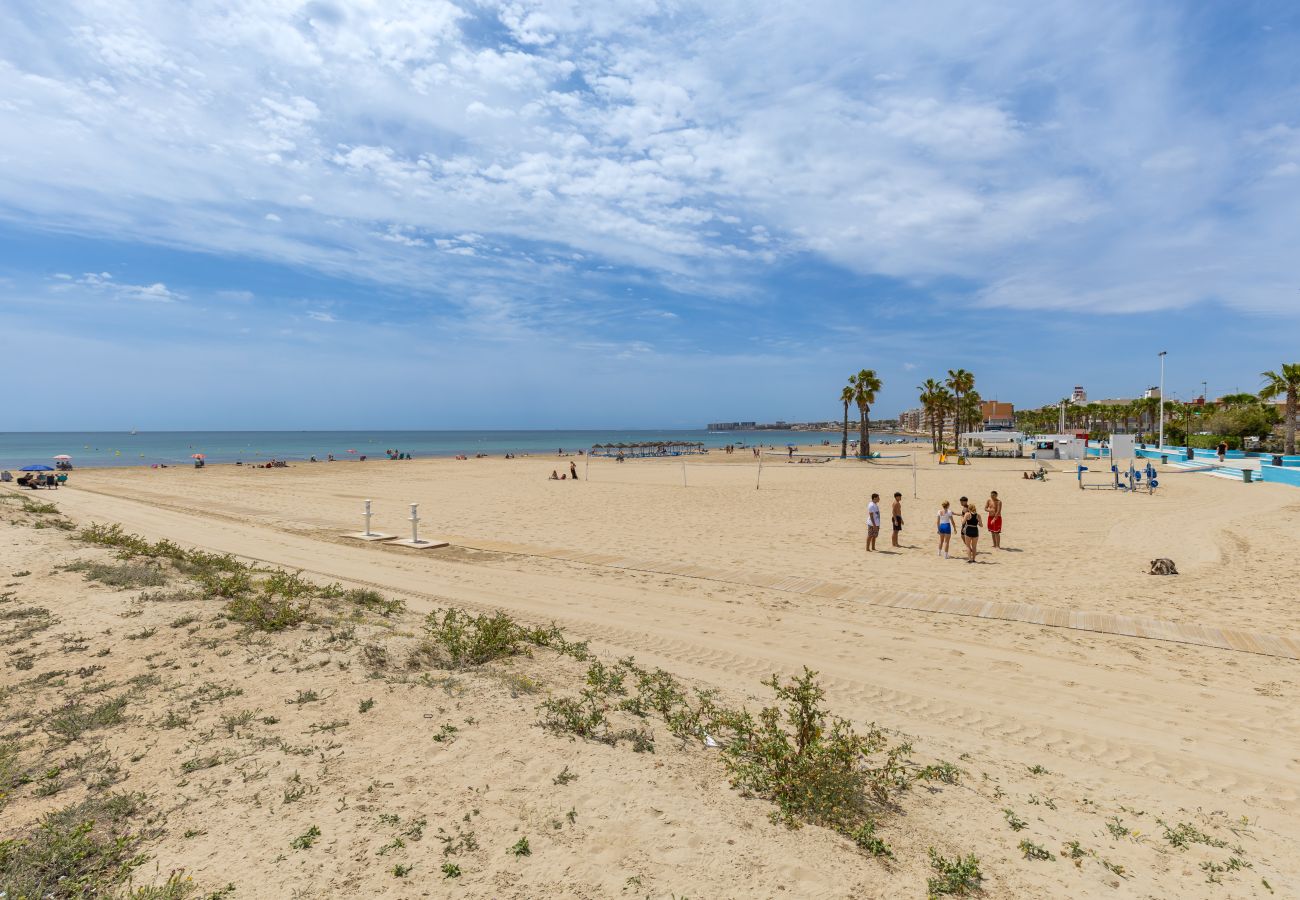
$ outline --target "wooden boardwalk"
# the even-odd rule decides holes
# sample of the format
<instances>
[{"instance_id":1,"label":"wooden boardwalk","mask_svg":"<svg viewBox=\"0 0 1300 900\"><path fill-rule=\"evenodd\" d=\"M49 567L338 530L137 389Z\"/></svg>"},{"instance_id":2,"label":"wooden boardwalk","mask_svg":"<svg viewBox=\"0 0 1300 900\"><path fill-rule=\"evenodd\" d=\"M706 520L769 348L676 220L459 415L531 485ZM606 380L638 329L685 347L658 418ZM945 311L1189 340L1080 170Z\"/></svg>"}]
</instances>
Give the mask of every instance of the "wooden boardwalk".
<instances>
[{"instance_id":1,"label":"wooden boardwalk","mask_svg":"<svg viewBox=\"0 0 1300 900\"><path fill-rule=\"evenodd\" d=\"M467 548L568 561L588 565L705 580L907 610L999 620L1146 639L1189 644L1274 657L1300 660L1300 638L1123 614L1056 608L1025 603L952 598L909 592L874 590L807 577L756 573L748 570L719 568L680 562L649 561L612 554L534 545L478 540L453 540L454 544Z\"/></svg>"}]
</instances>

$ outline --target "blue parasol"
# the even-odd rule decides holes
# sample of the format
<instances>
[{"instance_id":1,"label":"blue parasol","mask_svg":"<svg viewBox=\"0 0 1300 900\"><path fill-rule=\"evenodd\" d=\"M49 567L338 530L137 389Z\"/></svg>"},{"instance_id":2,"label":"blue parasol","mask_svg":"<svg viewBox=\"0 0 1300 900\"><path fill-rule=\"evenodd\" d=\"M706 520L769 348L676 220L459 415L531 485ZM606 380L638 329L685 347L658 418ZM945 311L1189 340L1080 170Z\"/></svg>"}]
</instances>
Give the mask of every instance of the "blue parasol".
<instances>
[{"instance_id":1,"label":"blue parasol","mask_svg":"<svg viewBox=\"0 0 1300 900\"><path fill-rule=\"evenodd\" d=\"M42 472L55 471L52 467L45 465L32 465L20 469L20 471L29 472Z\"/></svg>"}]
</instances>

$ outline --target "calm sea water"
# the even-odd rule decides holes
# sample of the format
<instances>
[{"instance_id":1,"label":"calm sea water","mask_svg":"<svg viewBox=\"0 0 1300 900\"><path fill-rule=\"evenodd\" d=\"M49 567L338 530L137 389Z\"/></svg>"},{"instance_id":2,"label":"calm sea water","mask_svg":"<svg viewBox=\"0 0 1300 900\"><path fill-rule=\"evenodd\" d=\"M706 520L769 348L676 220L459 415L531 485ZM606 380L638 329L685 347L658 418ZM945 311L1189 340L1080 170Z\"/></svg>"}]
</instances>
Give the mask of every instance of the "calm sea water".
<instances>
[{"instance_id":1,"label":"calm sea water","mask_svg":"<svg viewBox=\"0 0 1300 900\"><path fill-rule=\"evenodd\" d=\"M491 430L483 431L283 431L141 432L137 434L100 432L0 433L0 468L16 469L31 464L53 465L52 456L69 454L75 467L190 464L193 453L204 453L209 463L245 461L325 459L330 453L340 460L362 455L383 459L388 448L411 454L417 458L482 453L499 456L507 452L535 454L586 449L595 444L662 440L701 441L710 449L732 443L785 445L789 443L811 444L828 439L837 451L839 434L766 430L751 432L710 432L703 430ZM873 440L898 440L896 435L872 434Z\"/></svg>"}]
</instances>

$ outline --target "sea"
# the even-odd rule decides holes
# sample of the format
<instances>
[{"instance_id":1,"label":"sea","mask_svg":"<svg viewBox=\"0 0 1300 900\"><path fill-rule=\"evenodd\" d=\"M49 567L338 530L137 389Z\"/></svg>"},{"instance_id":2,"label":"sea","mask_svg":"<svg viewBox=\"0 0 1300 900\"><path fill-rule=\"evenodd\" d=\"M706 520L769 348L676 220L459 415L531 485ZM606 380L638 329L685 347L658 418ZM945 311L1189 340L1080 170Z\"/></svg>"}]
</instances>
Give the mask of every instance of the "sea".
<instances>
[{"instance_id":1,"label":"sea","mask_svg":"<svg viewBox=\"0 0 1300 900\"><path fill-rule=\"evenodd\" d=\"M830 451L838 453L840 433L774 430L712 432L705 430L630 430L610 429L606 430L304 431L50 432L0 433L0 468L17 469L31 465L54 465L53 456L68 455L74 467L191 465L194 454L203 454L208 463L256 463L271 460L302 461L314 456L318 459L383 458L390 449L417 458L486 455L572 453L598 444L667 441L701 442L710 449L732 444L745 446L829 443ZM872 433L873 445L916 440L894 434Z\"/></svg>"}]
</instances>

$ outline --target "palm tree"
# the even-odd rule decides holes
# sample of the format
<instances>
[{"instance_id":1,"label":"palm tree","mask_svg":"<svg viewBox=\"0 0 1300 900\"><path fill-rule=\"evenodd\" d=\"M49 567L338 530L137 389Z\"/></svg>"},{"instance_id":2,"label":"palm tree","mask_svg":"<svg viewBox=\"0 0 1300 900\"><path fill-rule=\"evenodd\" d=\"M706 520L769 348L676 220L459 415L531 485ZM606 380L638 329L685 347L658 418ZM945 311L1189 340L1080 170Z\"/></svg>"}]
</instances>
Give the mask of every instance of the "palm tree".
<instances>
[{"instance_id":1,"label":"palm tree","mask_svg":"<svg viewBox=\"0 0 1300 900\"><path fill-rule=\"evenodd\" d=\"M859 410L860 422L859 458L866 459L870 457L869 438L869 422L870 406L876 401L876 394L882 387L881 381L874 370L862 369L856 375L850 376L849 383L853 390L853 399Z\"/></svg>"},{"instance_id":2,"label":"palm tree","mask_svg":"<svg viewBox=\"0 0 1300 900\"><path fill-rule=\"evenodd\" d=\"M1249 407L1261 402L1259 395L1248 393L1233 393L1221 397L1215 402L1220 406L1226 409Z\"/></svg>"},{"instance_id":3,"label":"palm tree","mask_svg":"<svg viewBox=\"0 0 1300 900\"><path fill-rule=\"evenodd\" d=\"M954 411L956 401L954 396L945 386L940 385L935 393L934 401L934 407L938 433L938 449L942 451L944 444L944 434L945 424L949 415ZM954 434L954 444L957 439Z\"/></svg>"},{"instance_id":4,"label":"palm tree","mask_svg":"<svg viewBox=\"0 0 1300 900\"><path fill-rule=\"evenodd\" d=\"M924 410L932 441L932 452L938 452L938 438L936 434L936 405L943 386L932 378L928 378L924 383L917 388L920 393L919 399Z\"/></svg>"},{"instance_id":5,"label":"palm tree","mask_svg":"<svg viewBox=\"0 0 1300 900\"><path fill-rule=\"evenodd\" d=\"M847 458L848 431L848 415L850 403L854 401L854 390L851 384L842 389L840 398L843 404L843 425L841 455L842 460Z\"/></svg>"},{"instance_id":6,"label":"palm tree","mask_svg":"<svg viewBox=\"0 0 1300 900\"><path fill-rule=\"evenodd\" d=\"M1273 400L1281 396L1285 396L1285 455L1296 455L1296 430L1297 402L1300 395L1300 363L1282 364L1280 372L1270 371L1260 373L1265 383L1259 394L1260 399Z\"/></svg>"},{"instance_id":7,"label":"palm tree","mask_svg":"<svg viewBox=\"0 0 1300 900\"><path fill-rule=\"evenodd\" d=\"M963 395L974 388L974 375L966 370L960 368L955 370L949 370L946 385L952 390L957 406L956 412L957 416L955 424L956 430L954 437L954 447L963 427L961 399Z\"/></svg>"},{"instance_id":8,"label":"palm tree","mask_svg":"<svg viewBox=\"0 0 1300 900\"><path fill-rule=\"evenodd\" d=\"M982 398L976 390L970 388L962 397L958 407L958 417L968 425L968 430L973 429L975 422L980 422L982 427ZM955 438L955 447L959 439Z\"/></svg>"}]
</instances>

